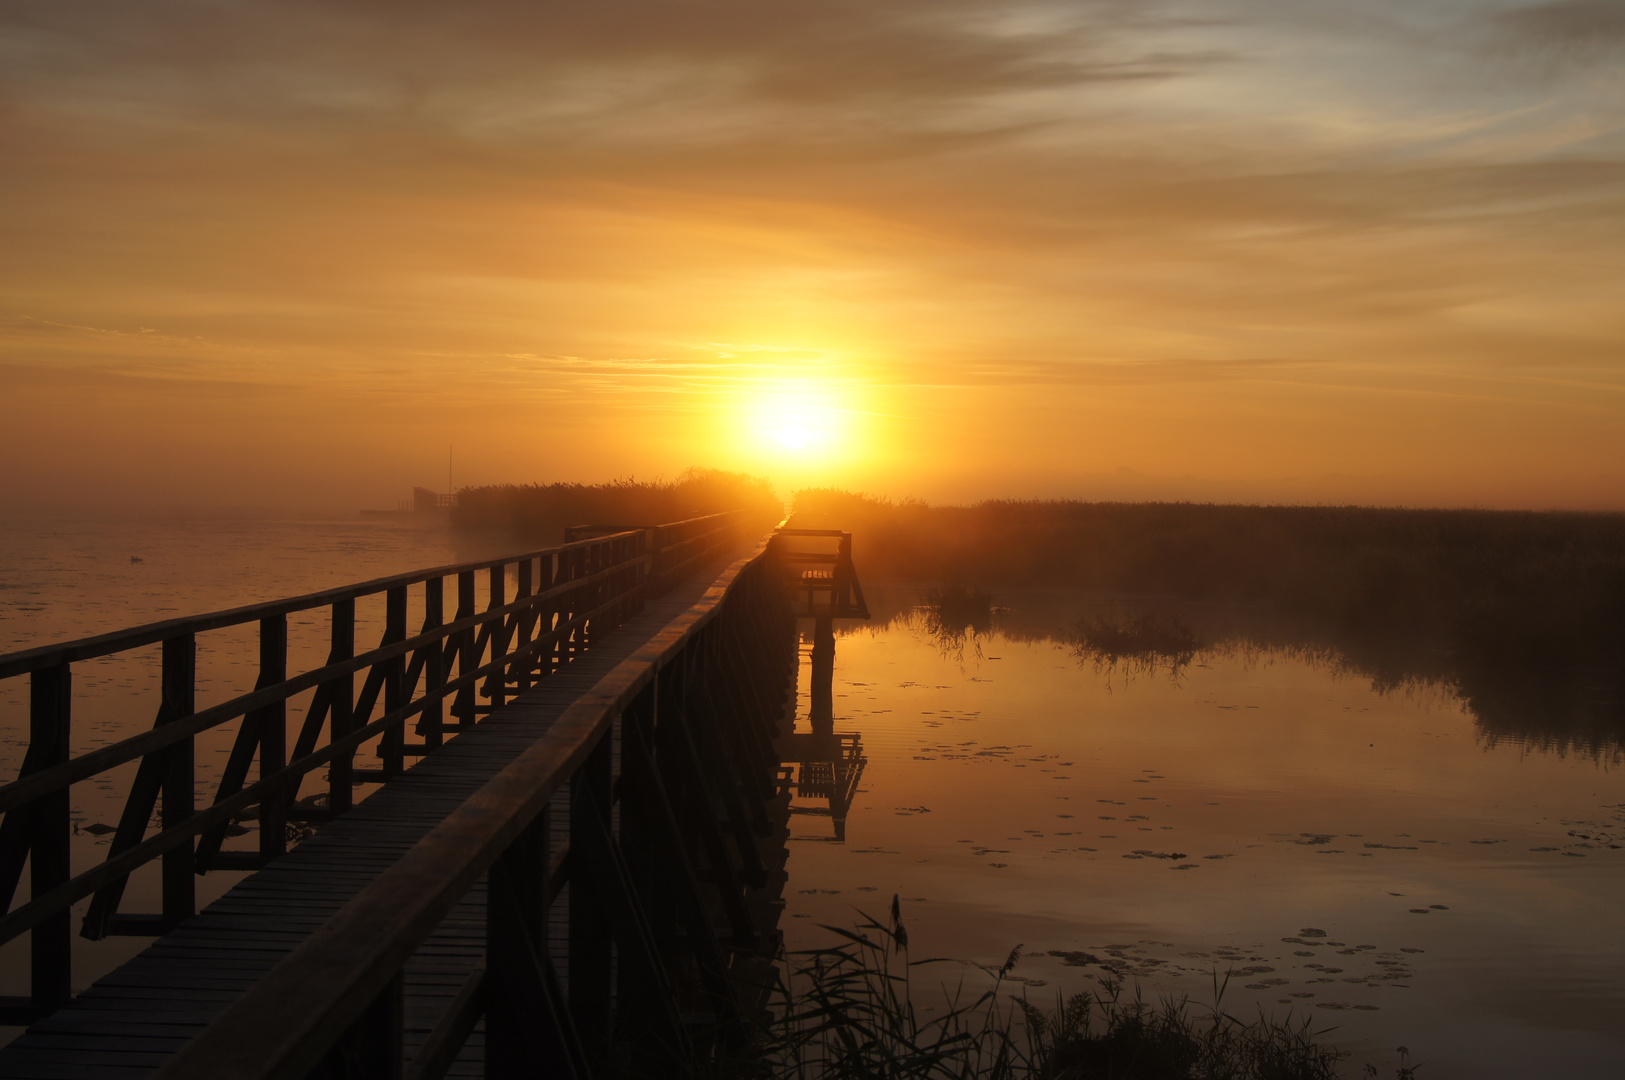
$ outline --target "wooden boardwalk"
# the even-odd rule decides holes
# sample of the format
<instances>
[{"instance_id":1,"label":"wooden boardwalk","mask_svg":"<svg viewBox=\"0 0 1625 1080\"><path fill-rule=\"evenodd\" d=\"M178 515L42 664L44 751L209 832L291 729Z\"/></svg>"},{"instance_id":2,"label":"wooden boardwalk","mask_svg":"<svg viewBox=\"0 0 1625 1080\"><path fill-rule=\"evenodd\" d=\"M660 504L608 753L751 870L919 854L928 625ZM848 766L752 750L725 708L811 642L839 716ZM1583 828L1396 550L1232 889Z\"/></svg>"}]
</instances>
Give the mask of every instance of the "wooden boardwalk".
<instances>
[{"instance_id":1,"label":"wooden boardwalk","mask_svg":"<svg viewBox=\"0 0 1625 1080\"><path fill-rule=\"evenodd\" d=\"M564 710L703 595L727 562L718 558L613 630L594 638L590 650L449 741L290 851L250 877L0 1050L0 1078L137 1078L150 1075L425 835L547 731ZM488 941L483 879L417 949L404 969L404 1037L408 1061L485 962ZM446 1075L484 1076L482 1028L476 1028ZM770 874L766 903L771 907L783 883L783 833L762 839ZM553 798L549 829L561 842L569 836L569 795L562 791ZM552 948L564 950L566 929L555 921L548 934Z\"/></svg>"}]
</instances>

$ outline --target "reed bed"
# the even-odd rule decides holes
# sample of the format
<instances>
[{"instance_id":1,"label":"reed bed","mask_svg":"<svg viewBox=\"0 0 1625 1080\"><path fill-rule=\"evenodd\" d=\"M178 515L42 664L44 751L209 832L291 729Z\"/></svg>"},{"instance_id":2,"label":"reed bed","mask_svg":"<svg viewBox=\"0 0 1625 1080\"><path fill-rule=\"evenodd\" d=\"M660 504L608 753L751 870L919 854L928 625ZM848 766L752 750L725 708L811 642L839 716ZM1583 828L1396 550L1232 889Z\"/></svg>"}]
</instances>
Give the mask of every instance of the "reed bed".
<instances>
[{"instance_id":1,"label":"reed bed","mask_svg":"<svg viewBox=\"0 0 1625 1080\"><path fill-rule=\"evenodd\" d=\"M1552 751L1612 755L1625 746L1625 514L1373 508L991 501L969 506L933 506L831 490L797 492L791 523L803 527L838 526L854 533L854 561L866 581L894 578L956 583L960 589L1066 589L1112 597L1244 602L1295 622L1294 639L1333 647L1381 686L1420 681L1452 685L1471 706L1489 740L1512 739ZM1073 627L1067 639L1094 648L1111 636L1106 627Z\"/></svg>"},{"instance_id":2,"label":"reed bed","mask_svg":"<svg viewBox=\"0 0 1625 1080\"><path fill-rule=\"evenodd\" d=\"M750 510L763 530L779 520L784 508L768 479L740 473L690 468L675 479L642 481L628 478L593 484L559 482L478 486L460 489L451 520L454 529L504 533L527 545L541 546L560 542L564 527L592 524L655 525L712 513L741 509Z\"/></svg>"},{"instance_id":3,"label":"reed bed","mask_svg":"<svg viewBox=\"0 0 1625 1080\"><path fill-rule=\"evenodd\" d=\"M1183 996L1147 1001L1138 993L1126 994L1121 980L1103 976L1100 989L1059 997L1049 1007L1032 1001L1010 976L1022 957L1018 946L998 969L941 958L911 960L899 903L895 897L888 922L868 917L852 930L825 926L836 940L830 945L787 955L769 1021L744 1055L727 1058L713 1071L720 1075L781 1080L1336 1080L1347 1054L1326 1042L1307 1017L1259 1015L1246 1021L1223 1010L1224 976L1215 975L1213 1006L1199 1007ZM1396 1080L1410 1080L1415 1071L1402 1047ZM922 993L915 988L929 973L942 975ZM942 1004L922 1009L917 995ZM1366 1065L1364 1076L1379 1076L1377 1067Z\"/></svg>"}]
</instances>

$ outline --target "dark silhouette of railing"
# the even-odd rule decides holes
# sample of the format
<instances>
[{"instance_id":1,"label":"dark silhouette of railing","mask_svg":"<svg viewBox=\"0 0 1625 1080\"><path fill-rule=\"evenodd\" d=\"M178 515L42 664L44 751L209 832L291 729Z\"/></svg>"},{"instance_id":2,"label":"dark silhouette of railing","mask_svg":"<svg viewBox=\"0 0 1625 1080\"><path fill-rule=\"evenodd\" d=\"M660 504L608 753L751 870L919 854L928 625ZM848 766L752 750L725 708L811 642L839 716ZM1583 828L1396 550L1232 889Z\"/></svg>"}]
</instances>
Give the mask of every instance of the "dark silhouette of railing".
<instances>
[{"instance_id":1,"label":"dark silhouette of railing","mask_svg":"<svg viewBox=\"0 0 1625 1080\"><path fill-rule=\"evenodd\" d=\"M796 614L824 619L835 618L870 618L863 592L853 566L851 534L837 530L785 529L777 531L784 550L780 556L789 577Z\"/></svg>"},{"instance_id":2,"label":"dark silhouette of railing","mask_svg":"<svg viewBox=\"0 0 1625 1080\"><path fill-rule=\"evenodd\" d=\"M709 1021L697 1029L710 1046L740 1037L747 1017L732 951L771 949L748 903L750 888L766 882L758 841L782 829L772 744L796 661L785 576L770 538L730 567L709 589L565 710L544 735L383 872L171 1059L159 1077L439 1077L482 1018L486 1076L657 1075L675 1071L696 1045L695 1010ZM474 973L413 1059L405 1062L400 1020L404 965L482 875L486 877L486 968ZM548 908L568 885L567 996L548 956ZM568 844L550 851L550 803L559 791L568 791ZM673 985L676 970L693 973L687 986Z\"/></svg>"},{"instance_id":3,"label":"dark silhouette of railing","mask_svg":"<svg viewBox=\"0 0 1625 1080\"><path fill-rule=\"evenodd\" d=\"M71 905L92 898L80 932L86 937L161 934L195 912L195 876L212 869L253 869L283 853L288 842L286 822L329 820L351 806L355 784L387 782L403 772L406 758L423 755L589 649L597 633L622 621L683 573L737 539L745 515L735 511L665 526L622 531L515 556L446 566L0 656L0 679L30 676L29 743L17 780L0 788L0 909L9 909L26 863L30 871L30 899L0 918L0 944L31 933L31 996L0 1000L0 1024L29 1023L71 999ZM72 665L162 643L161 694L153 728L83 755L70 754ZM69 785L139 761L105 862L71 875ZM197 634L257 623L260 673L254 690L208 708L195 709ZM330 650L325 664L296 674L288 671L288 617L324 607L330 611ZM202 732L241 720L211 806L195 806L194 739ZM161 863L161 912L135 915L118 911L131 872L155 860ZM356 652L356 601L380 595L385 602L384 630L377 648ZM260 821L258 852L222 851L222 841L234 819L257 805ZM310 690L314 694L289 751L287 725L289 700ZM322 767L328 771L325 800L296 801L301 781ZM564 756L572 769L587 766L594 785L604 780L587 740ZM423 624L415 635L407 627L409 589L422 587ZM378 768L356 767L356 750L377 739ZM456 611L446 618L445 585L455 579ZM415 717L419 742L407 742L407 722ZM478 578L487 578L486 604L479 605ZM160 829L147 836L155 808ZM498 833L511 841L513 822ZM258 779L248 778L257 757Z\"/></svg>"}]
</instances>

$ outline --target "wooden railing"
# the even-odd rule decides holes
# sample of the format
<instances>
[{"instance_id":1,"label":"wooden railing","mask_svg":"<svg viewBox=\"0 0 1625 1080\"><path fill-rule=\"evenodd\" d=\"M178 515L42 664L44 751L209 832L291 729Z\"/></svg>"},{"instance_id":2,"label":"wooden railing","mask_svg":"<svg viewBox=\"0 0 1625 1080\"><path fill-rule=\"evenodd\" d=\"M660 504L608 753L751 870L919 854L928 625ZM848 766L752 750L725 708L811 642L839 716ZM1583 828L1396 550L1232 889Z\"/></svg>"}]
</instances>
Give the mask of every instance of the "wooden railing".
<instances>
[{"instance_id":1,"label":"wooden railing","mask_svg":"<svg viewBox=\"0 0 1625 1080\"><path fill-rule=\"evenodd\" d=\"M711 1046L740 1035L746 1022L732 950L771 951L748 903L767 878L758 844L774 827L776 759L772 748L796 662L794 628L782 571L769 540L728 569L703 598L657 632L565 711L546 733L367 886L234 1003L158 1073L164 1078L440 1077L482 1018L486 1076L676 1075L695 1060L695 1012L705 1014L704 1037ZM486 966L470 976L411 1061L405 1060L400 1018L404 965L482 876L486 878ZM548 952L549 910L568 885L567 996ZM560 791L568 792L568 842L554 845L550 803Z\"/></svg>"},{"instance_id":2,"label":"wooden railing","mask_svg":"<svg viewBox=\"0 0 1625 1080\"><path fill-rule=\"evenodd\" d=\"M776 532L783 549L780 557L788 577L797 615L833 618L870 618L865 598L853 564L851 534L836 530L796 529L782 528Z\"/></svg>"},{"instance_id":3,"label":"wooden railing","mask_svg":"<svg viewBox=\"0 0 1625 1080\"><path fill-rule=\"evenodd\" d=\"M253 869L286 850L289 822L327 820L351 806L356 784L386 782L404 769L406 758L423 755L589 648L595 634L638 610L652 587L737 539L743 515L732 512L651 529L621 532L518 555L413 572L283 600L165 622L0 656L0 679L29 676L29 742L17 779L0 789L0 944L31 933L30 996L0 1000L0 1024L27 1023L65 1004L71 996L71 905L92 897L80 931L84 937L161 934L196 910L195 875L214 869ZM154 725L141 734L77 755L70 753L73 665L161 643L161 686ZM77 875L70 873L70 786L138 761L105 861ZM257 623L259 671L255 689L208 708L195 708L197 635ZM240 721L211 806L196 808L194 741L200 733ZM328 609L329 649L325 664L293 674L289 670L289 615ZM155 860L161 863L161 912L133 915L118 911L131 872ZM385 625L377 648L356 653L356 601L382 597ZM222 851L222 843L232 822L258 807L259 850ZM298 800L300 786L310 772L327 769L326 799ZM289 750L289 701L310 691L311 697ZM407 630L409 592L420 587L423 623L416 635ZM356 750L376 741L377 768L356 767ZM11 908L26 863L30 873L30 899ZM446 617L446 581L455 580L456 612ZM661 550L684 557L655 575ZM479 577L487 579L486 604L479 606ZM414 718L418 742L407 742L407 723ZM159 831L147 835L156 808Z\"/></svg>"},{"instance_id":4,"label":"wooden railing","mask_svg":"<svg viewBox=\"0 0 1625 1080\"><path fill-rule=\"evenodd\" d=\"M647 595L659 595L688 574L709 552L710 537L716 526L716 515L693 518L663 526L593 524L565 528L565 541L571 542L635 531L647 533L646 550L651 557ZM734 512L732 520L742 524L745 512Z\"/></svg>"}]
</instances>

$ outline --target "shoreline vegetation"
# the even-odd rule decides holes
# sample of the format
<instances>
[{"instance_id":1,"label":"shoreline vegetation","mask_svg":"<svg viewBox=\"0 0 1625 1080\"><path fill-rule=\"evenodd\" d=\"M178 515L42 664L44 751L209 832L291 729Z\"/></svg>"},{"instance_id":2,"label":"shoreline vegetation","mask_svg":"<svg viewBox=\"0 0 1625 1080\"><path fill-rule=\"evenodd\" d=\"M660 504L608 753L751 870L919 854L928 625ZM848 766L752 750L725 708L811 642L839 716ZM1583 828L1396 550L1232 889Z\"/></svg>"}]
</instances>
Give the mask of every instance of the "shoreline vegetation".
<instances>
[{"instance_id":1,"label":"shoreline vegetation","mask_svg":"<svg viewBox=\"0 0 1625 1080\"><path fill-rule=\"evenodd\" d=\"M913 960L897 897L884 924L870 917L852 930L825 925L834 943L785 955L766 1019L744 1051L698 1073L779 1080L1335 1080L1351 1055L1326 1041L1329 1030L1315 1030L1309 1016L1266 1014L1244 1021L1221 1008L1228 975L1214 971L1214 1004L1200 1007L1185 997L1164 996L1151 1003L1110 974L1099 977L1100 989L1057 995L1052 1006L1034 1003L1012 975L1022 956L1018 945L999 968L943 958ZM1399 1048L1395 1080L1412 1080L1415 1069L1405 1048ZM1361 1075L1375 1078L1381 1071L1368 1062ZM936 977L932 987L915 990L928 974Z\"/></svg>"},{"instance_id":2,"label":"shoreline vegetation","mask_svg":"<svg viewBox=\"0 0 1625 1080\"><path fill-rule=\"evenodd\" d=\"M1488 740L1515 739L1543 750L1616 755L1625 744L1625 514L1312 507L990 501L966 507L892 501L835 490L798 492L790 522L796 527L839 527L854 533L854 561L866 583L889 578L935 583L918 595L924 609L958 614L966 596L1006 597L1010 591L1054 590L1122 600L1126 609L1151 600L1246 607L1257 616L1251 628L1228 627L1231 643L1334 650L1382 690L1417 682L1450 686L1471 706ZM1176 616L1074 612L1038 633L1073 646L1082 656L1181 668L1200 647L1224 641L1184 625Z\"/></svg>"},{"instance_id":3,"label":"shoreline vegetation","mask_svg":"<svg viewBox=\"0 0 1625 1080\"><path fill-rule=\"evenodd\" d=\"M722 471L690 468L673 480L640 481L630 477L597 484L572 483L487 485L459 489L457 504L450 512L451 528L468 532L501 532L526 545L539 547L561 543L564 528L592 524L618 524L641 526L668 523L719 512L746 508L765 530L783 518L783 505L766 478Z\"/></svg>"}]
</instances>

